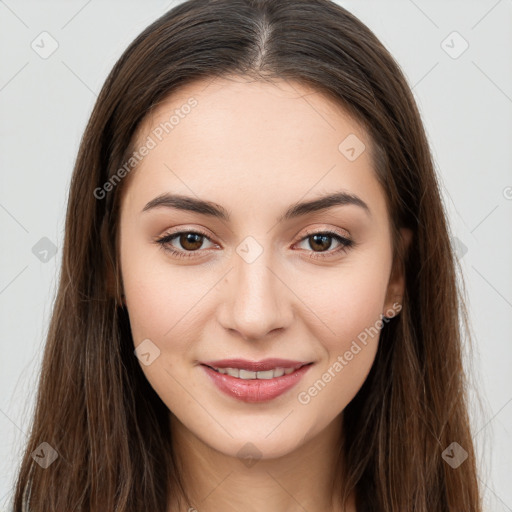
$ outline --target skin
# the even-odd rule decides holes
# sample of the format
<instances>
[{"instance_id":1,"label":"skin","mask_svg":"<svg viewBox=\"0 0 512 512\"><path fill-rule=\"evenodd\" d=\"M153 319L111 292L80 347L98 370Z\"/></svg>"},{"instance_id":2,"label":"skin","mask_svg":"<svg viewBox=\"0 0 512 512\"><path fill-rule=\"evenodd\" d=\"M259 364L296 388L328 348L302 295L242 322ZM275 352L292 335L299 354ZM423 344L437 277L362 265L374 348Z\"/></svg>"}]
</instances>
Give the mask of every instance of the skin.
<instances>
[{"instance_id":1,"label":"skin","mask_svg":"<svg viewBox=\"0 0 512 512\"><path fill-rule=\"evenodd\" d=\"M183 478L193 503L173 504L169 510L228 511L355 511L353 495L344 510L335 499L338 486L336 449L340 440L343 411L365 381L377 351L378 335L374 336L317 394L304 404L298 399L349 350L357 336L391 311L403 295L403 274L393 270L391 226L384 193L373 171L369 136L342 108L318 92L282 80L273 84L232 77L196 82L174 92L147 117L138 132L138 145L143 144L154 129L192 96L199 103L146 155L124 185L120 216L119 246L123 286L135 347L148 338L161 352L149 365L140 364L148 380L169 409L174 446L183 466ZM233 357L255 360L276 357L315 363L293 390L265 403L245 403L219 392L198 362ZM229 222L193 212L161 207L142 212L146 204L166 191L216 202L232 214ZM357 205L342 205L289 220L276 221L290 205L342 190L358 196L368 205L371 215ZM193 253L191 258L176 258L154 241L170 233L203 230L207 236L185 247L179 236L167 244L178 251ZM321 232L332 230L356 243L346 251L335 252L342 245L332 237L320 249L305 231ZM349 134L355 134L367 149L352 162L337 147ZM247 236L252 236L263 252L249 264L235 250ZM255 460L249 467L237 454L250 441ZM310 255L330 254L330 258L314 259Z\"/></svg>"}]
</instances>

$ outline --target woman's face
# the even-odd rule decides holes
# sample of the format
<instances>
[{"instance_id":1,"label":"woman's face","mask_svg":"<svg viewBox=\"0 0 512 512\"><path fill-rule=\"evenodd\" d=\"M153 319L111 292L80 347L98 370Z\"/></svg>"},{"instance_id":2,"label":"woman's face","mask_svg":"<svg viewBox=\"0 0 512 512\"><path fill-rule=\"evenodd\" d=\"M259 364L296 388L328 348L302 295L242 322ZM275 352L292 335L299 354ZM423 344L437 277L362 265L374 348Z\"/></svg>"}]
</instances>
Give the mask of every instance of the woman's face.
<instances>
[{"instance_id":1,"label":"woman's face","mask_svg":"<svg viewBox=\"0 0 512 512\"><path fill-rule=\"evenodd\" d=\"M137 149L142 158L123 192L120 226L120 255L124 291L136 352L148 381L182 426L205 444L233 457L247 445L265 459L290 453L331 425L362 386L376 354L382 315L395 316L404 285L401 276L393 273L391 228L384 195L373 170L368 135L334 103L317 92L289 82L268 83L221 79L193 83L174 93L147 118L138 133ZM316 201L337 194L333 200L320 203Z\"/></svg>"}]
</instances>

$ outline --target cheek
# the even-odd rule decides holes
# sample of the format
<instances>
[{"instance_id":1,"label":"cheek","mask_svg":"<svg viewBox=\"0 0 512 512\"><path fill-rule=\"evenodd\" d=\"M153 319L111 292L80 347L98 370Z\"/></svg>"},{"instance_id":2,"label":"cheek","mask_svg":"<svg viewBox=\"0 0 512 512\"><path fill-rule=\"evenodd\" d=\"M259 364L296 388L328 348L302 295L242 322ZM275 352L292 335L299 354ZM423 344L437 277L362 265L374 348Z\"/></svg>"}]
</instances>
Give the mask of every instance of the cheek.
<instances>
[{"instance_id":1,"label":"cheek","mask_svg":"<svg viewBox=\"0 0 512 512\"><path fill-rule=\"evenodd\" d=\"M126 226L126 234L120 245L123 285L133 338L136 345L144 339L148 338L161 345L165 339L174 338L180 344L181 336L175 334L184 330L197 309L197 305L207 291L209 281L206 275L206 281L193 272L193 267L172 268L166 260L162 250L153 246L148 246L148 242L140 240L140 235L133 233ZM138 239L138 243L131 242Z\"/></svg>"},{"instance_id":2,"label":"cheek","mask_svg":"<svg viewBox=\"0 0 512 512\"><path fill-rule=\"evenodd\" d=\"M383 312L389 276L387 261L366 263L362 260L356 264L341 267L324 278L317 279L315 287L310 286L302 292L308 305L316 314L317 319L316 323L322 328L322 336L318 331L319 339L323 339L323 345L332 356L348 349L347 345L367 328L373 326Z\"/></svg>"},{"instance_id":3,"label":"cheek","mask_svg":"<svg viewBox=\"0 0 512 512\"><path fill-rule=\"evenodd\" d=\"M186 272L160 272L154 266L143 269L137 269L133 268L129 278L124 283L127 306L129 313L132 332L136 344L139 338L150 338L163 347L168 344L165 340L173 339L173 348L178 349L188 344L187 333L201 307L201 301L209 289L208 284L196 278L192 281Z\"/></svg>"},{"instance_id":4,"label":"cheek","mask_svg":"<svg viewBox=\"0 0 512 512\"><path fill-rule=\"evenodd\" d=\"M135 349L148 338L157 349L150 345L158 355L149 365L145 365L141 359L141 368L152 387L170 410L183 411L194 406L193 401L187 393L183 393L183 385L188 381L183 361L189 361L193 358L192 353L198 338L198 332L194 327L197 315L200 311L201 299L208 291L207 286L191 285L191 280L185 272L171 272L168 267L163 271L157 264L137 265L135 260L130 260L125 267L126 277L124 281L125 294L131 329Z\"/></svg>"},{"instance_id":5,"label":"cheek","mask_svg":"<svg viewBox=\"0 0 512 512\"><path fill-rule=\"evenodd\" d=\"M334 416L344 409L361 388L372 366L378 347L380 331L383 325L382 316L388 278L387 261L373 262L372 266L364 266L341 269L334 278L325 283L322 291L319 287L308 290L308 303L322 321L315 321L317 338L322 341L322 348L324 355L317 371L306 380L299 391L298 402L305 405L311 404L320 422L330 421Z\"/></svg>"}]
</instances>

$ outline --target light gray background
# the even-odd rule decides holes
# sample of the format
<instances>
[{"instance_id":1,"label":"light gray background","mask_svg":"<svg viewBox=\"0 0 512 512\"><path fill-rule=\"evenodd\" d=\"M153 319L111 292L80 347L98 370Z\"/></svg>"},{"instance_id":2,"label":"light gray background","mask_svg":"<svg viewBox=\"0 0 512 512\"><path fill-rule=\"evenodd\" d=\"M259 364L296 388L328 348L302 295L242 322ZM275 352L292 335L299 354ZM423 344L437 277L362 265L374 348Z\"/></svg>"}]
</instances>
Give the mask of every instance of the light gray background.
<instances>
[{"instance_id":1,"label":"light gray background","mask_svg":"<svg viewBox=\"0 0 512 512\"><path fill-rule=\"evenodd\" d=\"M487 511L512 512L512 376L512 268L512 168L512 0L434 1L421 0L379 1L339 1L376 33L402 66L419 104L440 175L452 230L460 245L460 261L466 285L476 346L471 360L473 386L481 394L481 407L472 391L474 429ZM82 132L105 77L121 53L141 30L175 4L168 1L9 1L0 1L0 34L2 54L0 69L0 167L1 171L0 212L2 243L0 274L1 340L0 377L0 512L7 509L7 502L31 416L42 352L60 266L66 201L71 172ZM32 41L39 42L45 30L59 43L56 51L45 60L31 48ZM56 255L45 262L31 250L45 236L57 247ZM470 47L459 56L466 40Z\"/></svg>"}]
</instances>

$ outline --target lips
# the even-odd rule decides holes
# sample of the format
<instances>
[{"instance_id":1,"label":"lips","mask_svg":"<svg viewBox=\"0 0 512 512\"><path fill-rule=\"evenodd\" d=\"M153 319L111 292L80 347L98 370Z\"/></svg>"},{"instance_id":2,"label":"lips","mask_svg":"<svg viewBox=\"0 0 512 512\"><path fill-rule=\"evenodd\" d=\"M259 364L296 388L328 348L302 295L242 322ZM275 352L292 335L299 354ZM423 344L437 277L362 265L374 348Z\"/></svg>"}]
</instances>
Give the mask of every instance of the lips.
<instances>
[{"instance_id":1,"label":"lips","mask_svg":"<svg viewBox=\"0 0 512 512\"><path fill-rule=\"evenodd\" d=\"M232 359L228 360L202 362L201 366L219 390L232 397L245 402L262 402L271 400L279 396L295 386L312 365L313 363L280 359L268 359L261 361L250 361L239 359Z\"/></svg>"},{"instance_id":2,"label":"lips","mask_svg":"<svg viewBox=\"0 0 512 512\"><path fill-rule=\"evenodd\" d=\"M207 361L200 363L215 369L235 368L253 372L273 370L277 368L291 369L297 369L309 363L308 361L304 362L284 359L271 358L260 361L252 361L241 359L229 359L214 361Z\"/></svg>"},{"instance_id":3,"label":"lips","mask_svg":"<svg viewBox=\"0 0 512 512\"><path fill-rule=\"evenodd\" d=\"M293 368L287 368L277 367L273 369L262 371L253 371L242 369L229 367L227 368L211 368L221 374L226 374L239 379L248 380L252 379L267 380L274 378L279 377L293 373L296 370Z\"/></svg>"}]
</instances>

